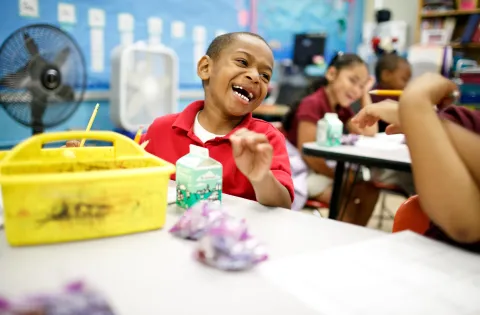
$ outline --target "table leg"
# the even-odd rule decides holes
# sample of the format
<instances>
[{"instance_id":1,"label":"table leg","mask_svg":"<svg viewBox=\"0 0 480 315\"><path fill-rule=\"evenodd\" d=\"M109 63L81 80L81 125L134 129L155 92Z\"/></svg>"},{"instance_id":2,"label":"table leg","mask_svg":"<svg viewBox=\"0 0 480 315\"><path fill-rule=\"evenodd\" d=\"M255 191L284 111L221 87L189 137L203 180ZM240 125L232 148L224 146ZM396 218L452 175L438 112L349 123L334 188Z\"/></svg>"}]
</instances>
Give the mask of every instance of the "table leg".
<instances>
[{"instance_id":1,"label":"table leg","mask_svg":"<svg viewBox=\"0 0 480 315\"><path fill-rule=\"evenodd\" d=\"M337 161L336 167L335 169L333 187L331 199L329 207L329 219L337 219L339 212L343 182L344 173L345 167L345 163L343 162Z\"/></svg>"}]
</instances>

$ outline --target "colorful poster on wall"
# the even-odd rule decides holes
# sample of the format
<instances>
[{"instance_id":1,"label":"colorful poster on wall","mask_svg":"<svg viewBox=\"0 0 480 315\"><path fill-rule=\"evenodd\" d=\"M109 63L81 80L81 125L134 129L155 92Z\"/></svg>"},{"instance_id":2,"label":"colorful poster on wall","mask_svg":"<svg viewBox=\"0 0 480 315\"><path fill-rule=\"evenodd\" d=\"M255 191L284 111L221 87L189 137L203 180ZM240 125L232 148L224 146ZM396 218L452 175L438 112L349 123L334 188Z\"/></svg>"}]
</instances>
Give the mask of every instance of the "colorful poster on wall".
<instances>
[{"instance_id":1,"label":"colorful poster on wall","mask_svg":"<svg viewBox=\"0 0 480 315\"><path fill-rule=\"evenodd\" d=\"M264 37L272 46L276 59L290 59L293 55L294 34L299 33L311 32L314 33L327 33L327 41L325 51L325 57L327 60L337 51L345 51L347 38L346 33L346 25L348 18L348 8L350 4L344 0L307 0L297 1L293 7L291 0L262 0L257 2L258 33Z\"/></svg>"}]
</instances>

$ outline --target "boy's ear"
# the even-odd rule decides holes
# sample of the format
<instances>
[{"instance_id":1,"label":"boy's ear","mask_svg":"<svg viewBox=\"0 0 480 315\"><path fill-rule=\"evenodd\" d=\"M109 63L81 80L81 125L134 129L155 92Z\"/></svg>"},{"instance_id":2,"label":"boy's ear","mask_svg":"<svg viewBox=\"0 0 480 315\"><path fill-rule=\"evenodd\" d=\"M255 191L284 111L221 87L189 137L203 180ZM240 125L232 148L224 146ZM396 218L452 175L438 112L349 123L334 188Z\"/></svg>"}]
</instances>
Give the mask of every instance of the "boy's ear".
<instances>
[{"instance_id":1,"label":"boy's ear","mask_svg":"<svg viewBox=\"0 0 480 315\"><path fill-rule=\"evenodd\" d=\"M209 79L212 65L212 61L210 57L206 55L205 55L198 61L197 68L197 74L202 81L205 81Z\"/></svg>"},{"instance_id":2,"label":"boy's ear","mask_svg":"<svg viewBox=\"0 0 480 315\"><path fill-rule=\"evenodd\" d=\"M329 83L330 82L334 80L336 80L335 79L337 75L337 69L334 67L329 67L326 72L325 77Z\"/></svg>"}]
</instances>

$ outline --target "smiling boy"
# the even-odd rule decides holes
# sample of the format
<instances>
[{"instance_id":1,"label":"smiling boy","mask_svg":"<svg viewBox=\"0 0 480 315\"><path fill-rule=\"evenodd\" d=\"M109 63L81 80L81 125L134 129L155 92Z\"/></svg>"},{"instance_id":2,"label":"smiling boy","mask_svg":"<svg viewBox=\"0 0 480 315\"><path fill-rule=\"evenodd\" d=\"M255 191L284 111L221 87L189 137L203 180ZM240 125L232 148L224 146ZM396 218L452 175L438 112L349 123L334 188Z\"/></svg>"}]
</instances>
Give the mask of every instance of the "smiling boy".
<instances>
[{"instance_id":1,"label":"smiling boy","mask_svg":"<svg viewBox=\"0 0 480 315\"><path fill-rule=\"evenodd\" d=\"M205 100L191 103L181 113L164 116L156 119L142 138L141 142L148 141L145 150L173 164L181 157L188 153L190 144L207 148L211 157L223 164L223 192L240 197L257 201L264 205L291 208L294 192L288 155L284 136L270 123L252 117L252 113L262 102L266 96L274 61L272 51L263 38L253 33L239 32L225 34L215 38L197 65L197 72L203 83Z\"/></svg>"}]
</instances>

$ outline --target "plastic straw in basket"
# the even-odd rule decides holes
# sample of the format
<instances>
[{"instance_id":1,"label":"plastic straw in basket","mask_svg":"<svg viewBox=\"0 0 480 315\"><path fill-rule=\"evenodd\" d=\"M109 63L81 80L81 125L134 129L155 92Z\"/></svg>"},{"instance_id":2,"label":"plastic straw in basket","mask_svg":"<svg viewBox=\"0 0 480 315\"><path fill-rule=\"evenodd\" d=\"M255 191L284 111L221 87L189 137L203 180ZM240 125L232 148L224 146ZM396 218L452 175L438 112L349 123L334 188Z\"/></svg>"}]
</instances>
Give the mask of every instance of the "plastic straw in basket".
<instances>
[{"instance_id":1,"label":"plastic straw in basket","mask_svg":"<svg viewBox=\"0 0 480 315\"><path fill-rule=\"evenodd\" d=\"M87 132L90 131L97 114L99 106L99 104L97 103L91 116L86 129ZM82 139L80 145L80 147L83 147L85 143L86 139Z\"/></svg>"}]
</instances>

